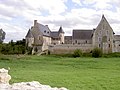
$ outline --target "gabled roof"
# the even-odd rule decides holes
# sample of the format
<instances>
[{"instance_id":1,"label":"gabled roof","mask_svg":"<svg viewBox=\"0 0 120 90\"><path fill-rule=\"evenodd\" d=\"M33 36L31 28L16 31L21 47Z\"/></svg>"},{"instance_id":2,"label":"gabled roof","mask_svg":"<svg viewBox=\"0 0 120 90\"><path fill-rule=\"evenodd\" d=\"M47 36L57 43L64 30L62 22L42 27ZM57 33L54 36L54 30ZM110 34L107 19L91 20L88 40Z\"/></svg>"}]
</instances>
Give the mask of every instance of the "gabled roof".
<instances>
[{"instance_id":1,"label":"gabled roof","mask_svg":"<svg viewBox=\"0 0 120 90\"><path fill-rule=\"evenodd\" d=\"M44 27L44 25L37 23L38 25L39 30L41 31L44 36L50 36L51 31L50 30L46 24Z\"/></svg>"},{"instance_id":2,"label":"gabled roof","mask_svg":"<svg viewBox=\"0 0 120 90\"><path fill-rule=\"evenodd\" d=\"M104 24L104 21L112 30L113 32L113 30L110 25L108 21L107 20L103 14L102 17L102 18L98 25L96 29L97 31L97 28L101 27L102 24ZM113 34L115 34L114 31ZM102 25L102 27L103 27L103 26Z\"/></svg>"},{"instance_id":3,"label":"gabled roof","mask_svg":"<svg viewBox=\"0 0 120 90\"><path fill-rule=\"evenodd\" d=\"M27 32L26 38L33 38L33 36L31 30L29 28L28 34Z\"/></svg>"},{"instance_id":4,"label":"gabled roof","mask_svg":"<svg viewBox=\"0 0 120 90\"><path fill-rule=\"evenodd\" d=\"M60 33L64 33L64 32L61 26L60 27L58 32Z\"/></svg>"},{"instance_id":5,"label":"gabled roof","mask_svg":"<svg viewBox=\"0 0 120 90\"><path fill-rule=\"evenodd\" d=\"M93 38L92 37L93 30L80 30L76 29L78 30L73 30L73 39L78 39L87 40L85 39L89 40Z\"/></svg>"},{"instance_id":6,"label":"gabled roof","mask_svg":"<svg viewBox=\"0 0 120 90\"><path fill-rule=\"evenodd\" d=\"M51 32L51 35L49 35L53 38L59 38L59 33L57 32Z\"/></svg>"}]
</instances>

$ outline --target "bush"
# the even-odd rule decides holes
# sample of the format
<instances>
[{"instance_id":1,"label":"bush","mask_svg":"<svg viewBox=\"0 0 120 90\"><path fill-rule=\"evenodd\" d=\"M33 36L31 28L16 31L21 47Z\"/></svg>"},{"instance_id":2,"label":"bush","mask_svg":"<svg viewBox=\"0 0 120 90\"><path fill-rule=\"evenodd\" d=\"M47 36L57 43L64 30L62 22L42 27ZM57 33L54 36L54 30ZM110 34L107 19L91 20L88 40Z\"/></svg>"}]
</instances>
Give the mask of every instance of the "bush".
<instances>
[{"instance_id":1,"label":"bush","mask_svg":"<svg viewBox=\"0 0 120 90\"><path fill-rule=\"evenodd\" d=\"M77 58L75 57L81 57L82 55L82 51L80 49L76 49L73 54L73 57Z\"/></svg>"},{"instance_id":2,"label":"bush","mask_svg":"<svg viewBox=\"0 0 120 90\"><path fill-rule=\"evenodd\" d=\"M94 48L92 52L92 57L93 57L97 58L102 56L102 50L98 48Z\"/></svg>"}]
</instances>

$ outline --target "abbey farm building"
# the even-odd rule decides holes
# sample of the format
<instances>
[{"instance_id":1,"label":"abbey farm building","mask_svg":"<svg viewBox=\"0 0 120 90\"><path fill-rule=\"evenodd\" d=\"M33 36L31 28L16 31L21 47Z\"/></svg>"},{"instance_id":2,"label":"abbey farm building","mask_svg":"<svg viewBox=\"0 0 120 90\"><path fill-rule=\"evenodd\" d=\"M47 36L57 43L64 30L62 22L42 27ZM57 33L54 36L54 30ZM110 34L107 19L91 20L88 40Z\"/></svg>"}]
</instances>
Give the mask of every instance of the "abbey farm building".
<instances>
[{"instance_id":1,"label":"abbey farm building","mask_svg":"<svg viewBox=\"0 0 120 90\"><path fill-rule=\"evenodd\" d=\"M52 53L58 54L71 53L75 50L77 49L81 49L84 52L91 52L91 50L97 47L101 49L103 52L104 53L120 52L120 35L115 35L115 34L112 28L109 23L106 19L104 15L103 15L101 20L100 22L95 29L91 30L79 29L73 29L72 34L72 36L64 36L65 33L62 27L59 28L59 30L53 31L50 30L48 26L49 25L43 25L37 22L37 20L34 20L34 24L29 30L26 36L26 45L29 47L33 48L32 52L34 53L36 52L41 53L41 52L49 50Z\"/></svg>"}]
</instances>

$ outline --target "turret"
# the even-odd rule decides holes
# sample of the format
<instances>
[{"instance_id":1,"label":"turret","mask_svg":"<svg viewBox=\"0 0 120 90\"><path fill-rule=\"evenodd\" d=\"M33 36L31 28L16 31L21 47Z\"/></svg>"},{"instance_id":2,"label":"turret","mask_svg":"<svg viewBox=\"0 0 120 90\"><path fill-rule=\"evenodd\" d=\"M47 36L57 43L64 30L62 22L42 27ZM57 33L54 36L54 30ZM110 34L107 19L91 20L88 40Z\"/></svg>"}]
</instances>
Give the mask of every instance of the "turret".
<instances>
[{"instance_id":1,"label":"turret","mask_svg":"<svg viewBox=\"0 0 120 90\"><path fill-rule=\"evenodd\" d=\"M63 44L64 42L64 32L61 26L60 27L58 32L59 32L60 39L60 43Z\"/></svg>"}]
</instances>

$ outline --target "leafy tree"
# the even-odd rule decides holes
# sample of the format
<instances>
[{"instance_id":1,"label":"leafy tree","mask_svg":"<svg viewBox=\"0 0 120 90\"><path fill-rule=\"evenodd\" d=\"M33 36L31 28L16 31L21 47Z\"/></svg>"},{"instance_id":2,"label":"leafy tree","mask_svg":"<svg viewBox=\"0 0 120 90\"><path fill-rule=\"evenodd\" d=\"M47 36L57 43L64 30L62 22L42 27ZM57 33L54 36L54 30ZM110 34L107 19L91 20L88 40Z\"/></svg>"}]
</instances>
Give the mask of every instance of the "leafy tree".
<instances>
[{"instance_id":1,"label":"leafy tree","mask_svg":"<svg viewBox=\"0 0 120 90\"><path fill-rule=\"evenodd\" d=\"M13 42L13 40L12 40L7 44L0 44L0 52L3 54L24 54L25 52L25 40L24 39L22 40L18 40L20 41Z\"/></svg>"},{"instance_id":2,"label":"leafy tree","mask_svg":"<svg viewBox=\"0 0 120 90\"><path fill-rule=\"evenodd\" d=\"M5 38L6 33L1 29L0 30L0 43L2 43Z\"/></svg>"}]
</instances>

